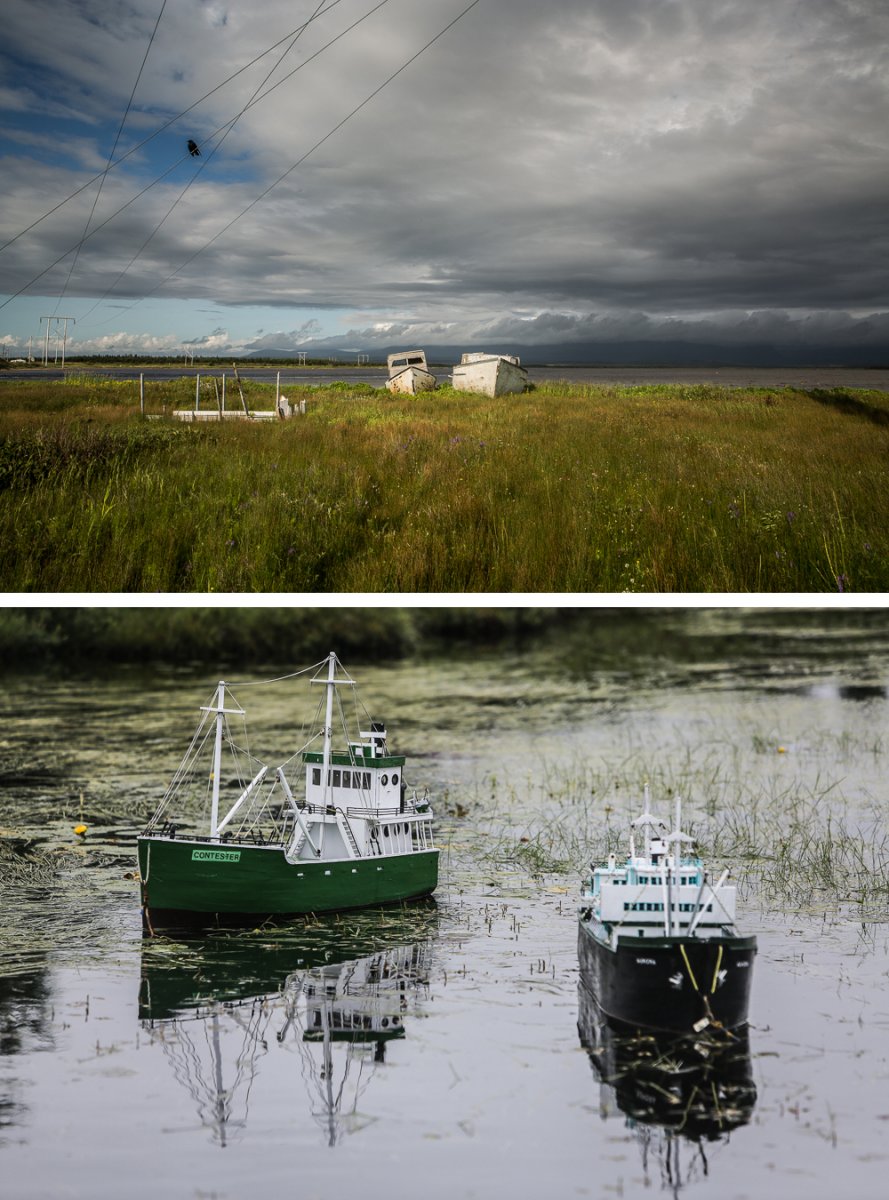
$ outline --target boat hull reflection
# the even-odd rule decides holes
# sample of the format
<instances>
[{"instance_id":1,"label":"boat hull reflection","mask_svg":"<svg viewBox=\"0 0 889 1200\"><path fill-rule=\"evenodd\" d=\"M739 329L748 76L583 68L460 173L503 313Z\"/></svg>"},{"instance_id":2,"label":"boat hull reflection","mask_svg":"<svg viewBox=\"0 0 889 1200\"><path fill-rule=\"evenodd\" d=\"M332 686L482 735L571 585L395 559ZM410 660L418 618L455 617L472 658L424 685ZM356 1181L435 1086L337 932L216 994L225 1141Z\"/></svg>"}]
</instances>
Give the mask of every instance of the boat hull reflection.
<instances>
[{"instance_id":1,"label":"boat hull reflection","mask_svg":"<svg viewBox=\"0 0 889 1200\"><path fill-rule=\"evenodd\" d=\"M406 1037L405 1023L428 992L437 920L435 904L423 904L392 914L388 909L345 934L342 923L332 919L245 933L232 930L181 945L150 937L144 940L139 1012L143 1029L170 1061L173 1075L189 1092L201 1123L222 1146L247 1128L249 1096L258 1088L263 1057L279 1052L295 1053L300 1065L293 1071L294 1088L306 1084L310 1111L330 1145L360 1124L356 1103L377 1066L385 1061L388 1044Z\"/></svg>"},{"instance_id":2,"label":"boat hull reflection","mask_svg":"<svg viewBox=\"0 0 889 1200\"><path fill-rule=\"evenodd\" d=\"M753 1077L748 1029L733 1032L710 1030L699 1036L641 1032L608 1018L582 983L579 987L578 1033L600 1085L600 1113L604 1119L620 1114L639 1143L646 1172L653 1157L658 1159L665 1184L675 1192L696 1173L710 1174L706 1145L728 1141L731 1132L749 1123L758 1097Z\"/></svg>"}]
</instances>

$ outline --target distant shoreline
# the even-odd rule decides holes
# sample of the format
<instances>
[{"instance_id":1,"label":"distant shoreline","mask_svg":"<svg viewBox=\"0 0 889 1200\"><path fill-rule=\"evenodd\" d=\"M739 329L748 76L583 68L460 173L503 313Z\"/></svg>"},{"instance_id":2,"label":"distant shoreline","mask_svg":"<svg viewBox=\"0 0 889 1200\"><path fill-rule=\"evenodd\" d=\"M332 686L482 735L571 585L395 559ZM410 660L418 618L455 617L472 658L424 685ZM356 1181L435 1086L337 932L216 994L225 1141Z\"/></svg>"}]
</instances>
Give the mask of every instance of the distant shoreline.
<instances>
[{"instance_id":1,"label":"distant shoreline","mask_svg":"<svg viewBox=\"0 0 889 1200\"><path fill-rule=\"evenodd\" d=\"M781 388L785 387L870 389L889 392L889 367L798 366L602 366L552 364L528 366L529 378L532 383L564 379L574 383L641 386L665 384L715 384L727 387ZM250 364L214 360L187 366L173 362L147 362L128 364L103 364L74 360L64 366L12 366L0 372L0 381L59 380L69 375L96 374L120 380L137 380L141 372L166 379L207 375L232 374L236 364L242 378L274 382L279 372L282 385L345 380L383 386L387 377L386 367L380 364L351 365L347 363L300 366L292 363ZM440 380L446 380L451 368L449 364L430 363L430 367Z\"/></svg>"}]
</instances>

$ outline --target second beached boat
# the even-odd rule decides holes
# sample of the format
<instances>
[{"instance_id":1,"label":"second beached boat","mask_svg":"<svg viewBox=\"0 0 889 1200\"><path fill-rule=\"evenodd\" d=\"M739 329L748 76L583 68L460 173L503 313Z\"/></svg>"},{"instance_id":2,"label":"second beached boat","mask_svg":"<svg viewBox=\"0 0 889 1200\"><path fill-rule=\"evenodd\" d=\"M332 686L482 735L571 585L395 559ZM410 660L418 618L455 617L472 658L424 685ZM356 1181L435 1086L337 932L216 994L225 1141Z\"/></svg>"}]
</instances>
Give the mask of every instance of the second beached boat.
<instances>
[{"instance_id":1,"label":"second beached boat","mask_svg":"<svg viewBox=\"0 0 889 1200\"><path fill-rule=\"evenodd\" d=\"M514 356L481 352L467 352L462 354L460 363L453 368L452 383L455 390L482 394L493 397L511 393L522 393L528 385L528 372L521 365L518 357Z\"/></svg>"},{"instance_id":2,"label":"second beached boat","mask_svg":"<svg viewBox=\"0 0 889 1200\"><path fill-rule=\"evenodd\" d=\"M340 693L356 686L332 652L318 667L302 673L325 688L317 719L324 722L300 749L277 768L265 765L248 752L246 733L237 727L245 715L230 686L220 681L183 760L154 816L137 840L143 907L148 923L163 914L291 915L355 908L405 900L431 894L438 883L438 851L433 844L433 813L426 797L408 789L404 779L405 757L390 753L383 724L363 719L356 738L348 735ZM344 729L343 744L334 747L333 729L335 713ZM223 788L236 794L223 803ZM302 769L301 784L292 775Z\"/></svg>"}]
</instances>

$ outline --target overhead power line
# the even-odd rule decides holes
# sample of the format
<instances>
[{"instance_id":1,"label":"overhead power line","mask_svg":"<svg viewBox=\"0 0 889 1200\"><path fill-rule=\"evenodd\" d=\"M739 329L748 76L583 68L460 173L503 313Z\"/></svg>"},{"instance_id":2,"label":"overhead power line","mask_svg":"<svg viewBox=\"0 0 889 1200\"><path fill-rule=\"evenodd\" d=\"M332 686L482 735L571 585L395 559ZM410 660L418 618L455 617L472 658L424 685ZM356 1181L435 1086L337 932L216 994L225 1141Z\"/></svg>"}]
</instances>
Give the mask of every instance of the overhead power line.
<instances>
[{"instance_id":1,"label":"overhead power line","mask_svg":"<svg viewBox=\"0 0 889 1200\"><path fill-rule=\"evenodd\" d=\"M152 289L132 305L126 306L126 310L134 308L138 303L152 295L213 244L316 151L340 130L359 112L364 108L392 82L462 19L470 11L482 1L472 0L469 4L441 30L397 69L274 181L201 247L193 253Z\"/></svg>"},{"instance_id":2,"label":"overhead power line","mask_svg":"<svg viewBox=\"0 0 889 1200\"><path fill-rule=\"evenodd\" d=\"M67 290L82 247L86 239L104 183L112 164L117 147L133 102L134 97L158 29L167 1L162 0L162 4L132 90L110 151L106 166L100 178L98 187L84 228L84 232L75 250L65 283L61 291L54 311L55 315Z\"/></svg>"},{"instance_id":3,"label":"overhead power line","mask_svg":"<svg viewBox=\"0 0 889 1200\"><path fill-rule=\"evenodd\" d=\"M259 96L252 99L239 113L207 136L204 140L205 144L222 133L224 138L230 129L250 107L264 99L278 87L311 62L389 2L389 0L379 0L376 4L355 21L306 59L295 69L278 81ZM179 166L191 157L190 152L186 152L168 168L123 204L89 232L81 241L81 245L86 241L91 239L101 230L146 193L164 180ZM70 247L51 263L27 282L0 305L0 310L19 297L68 256L76 247ZM299 34L318 17L329 11L342 0L334 0L331 4L289 35L289 37ZM44 218L39 219L0 248L1 251L37 224ZM144 145L165 128L180 118L176 117L138 145ZM136 146L111 165L116 166L140 147ZM89 182L67 198L71 199L89 186ZM282 44L287 38L279 40L272 49ZM57 211L67 200L58 205L51 212ZM263 57L270 51L265 51L259 58ZM191 109L186 109L182 115ZM95 182L96 176L90 183ZM260 59L253 59L254 63ZM44 217L51 214L47 213Z\"/></svg>"},{"instance_id":4,"label":"overhead power line","mask_svg":"<svg viewBox=\"0 0 889 1200\"><path fill-rule=\"evenodd\" d=\"M247 205L221 228L218 232L187 258L173 271L162 279L156 286L126 308L131 309L152 295L211 246L272 191L286 179L314 153L361 111L401 74L448 32L469 12L479 4L482 0L472 0L456 16L391 74L295 161L292 165L265 188ZM90 232L85 240L91 238L145 192L172 172L178 164L190 155L186 154L163 174ZM263 99L312 59L308 59L261 95L247 104L237 116L209 137L213 137L236 121L254 104ZM0 310L19 296L46 274L70 253L69 249L0 305ZM314 58L389 1L381 0L371 10L312 56ZM322 15L335 5L332 3L318 15ZM275 43L275 48L283 43L285 38ZM312 17L302 28L311 24Z\"/></svg>"},{"instance_id":5,"label":"overhead power line","mask_svg":"<svg viewBox=\"0 0 889 1200\"><path fill-rule=\"evenodd\" d=\"M145 250L181 201L209 164L250 104L257 96L296 44L304 30L305 26L295 34L278 59L264 77L238 115L229 125L220 140L206 157L202 157L201 164L145 240L101 298L94 303L83 316L84 321L114 291L117 285ZM311 19L317 16L324 0L320 0Z\"/></svg>"},{"instance_id":6,"label":"overhead power line","mask_svg":"<svg viewBox=\"0 0 889 1200\"><path fill-rule=\"evenodd\" d=\"M180 112L166 121L144 139L133 146L101 172L94 176L22 230L0 246L0 253L106 175L171 126L240 75L249 69L289 39L305 30L309 25L336 7L343 0L331 0L327 7L317 12L309 19L264 50L254 58Z\"/></svg>"}]
</instances>

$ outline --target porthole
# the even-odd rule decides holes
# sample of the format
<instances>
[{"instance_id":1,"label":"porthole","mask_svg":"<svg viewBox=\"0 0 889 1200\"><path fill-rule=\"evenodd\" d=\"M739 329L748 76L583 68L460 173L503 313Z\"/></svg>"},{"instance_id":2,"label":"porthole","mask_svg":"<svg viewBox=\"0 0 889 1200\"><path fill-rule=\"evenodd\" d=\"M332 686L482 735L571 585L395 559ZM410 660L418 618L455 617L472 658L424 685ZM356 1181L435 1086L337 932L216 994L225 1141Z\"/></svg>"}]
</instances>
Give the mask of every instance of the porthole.
<instances>
[{"instance_id":1,"label":"porthole","mask_svg":"<svg viewBox=\"0 0 889 1200\"><path fill-rule=\"evenodd\" d=\"M382 786L386 786L389 780L388 775L384 774L381 777L381 782Z\"/></svg>"},{"instance_id":2,"label":"porthole","mask_svg":"<svg viewBox=\"0 0 889 1200\"><path fill-rule=\"evenodd\" d=\"M393 785L397 785L399 781L399 777L397 773L392 774L392 783Z\"/></svg>"}]
</instances>

